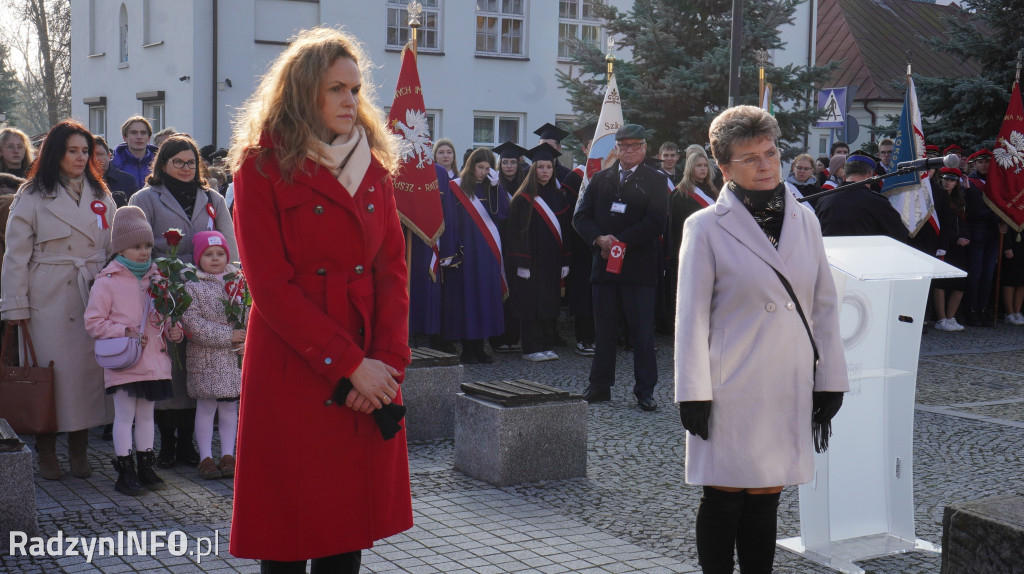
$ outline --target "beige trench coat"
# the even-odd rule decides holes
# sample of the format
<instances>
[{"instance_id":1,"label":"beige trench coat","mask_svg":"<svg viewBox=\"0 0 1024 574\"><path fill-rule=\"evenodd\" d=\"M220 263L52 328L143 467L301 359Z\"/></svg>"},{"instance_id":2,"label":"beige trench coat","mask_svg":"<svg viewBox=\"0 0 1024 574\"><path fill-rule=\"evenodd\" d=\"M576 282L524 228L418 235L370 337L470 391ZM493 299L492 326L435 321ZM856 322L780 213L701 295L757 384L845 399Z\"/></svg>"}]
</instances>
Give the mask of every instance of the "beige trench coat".
<instances>
[{"instance_id":1,"label":"beige trench coat","mask_svg":"<svg viewBox=\"0 0 1024 574\"><path fill-rule=\"evenodd\" d=\"M785 217L776 251L745 207L725 186L716 203L689 217L684 224L678 279L675 365L675 401L712 401L708 440L686 433L685 479L690 484L750 488L800 484L810 481L814 472L811 416L813 391L849 391L848 379L840 332L837 294L823 245L819 224L813 213L785 193ZM813 352L805 325L773 267L787 277L809 321L821 359L815 374Z\"/></svg>"},{"instance_id":2,"label":"beige trench coat","mask_svg":"<svg viewBox=\"0 0 1024 574\"><path fill-rule=\"evenodd\" d=\"M27 194L24 187L17 194L11 208L7 228L7 241L0 283L0 313L4 320L30 319L29 328L39 363L45 365L54 360L56 407L59 431L75 431L113 422L113 409L105 396L102 370L95 361L92 337L85 331L83 318L91 282L110 256L110 229L101 229L91 205L96 199L87 181L79 205L59 183L53 195L39 189ZM108 193L100 200L105 204L108 227L117 206Z\"/></svg>"},{"instance_id":3,"label":"beige trench coat","mask_svg":"<svg viewBox=\"0 0 1024 574\"><path fill-rule=\"evenodd\" d=\"M192 263L193 253L192 237L196 233L209 230L212 222L212 228L225 236L232 261L238 261L238 252L234 234L233 223L224 199L215 189L201 189L197 196L190 219L169 190L164 185L146 186L131 196L128 204L141 207L154 230L155 243L152 255L153 259L168 256L171 251L163 235L168 229L177 228L184 233L176 256L185 263ZM188 395L186 383L186 341L173 346L180 359L172 364L173 397L156 403L156 410L177 409L194 409L197 401ZM207 210L207 200L211 205L215 215L211 218Z\"/></svg>"}]
</instances>

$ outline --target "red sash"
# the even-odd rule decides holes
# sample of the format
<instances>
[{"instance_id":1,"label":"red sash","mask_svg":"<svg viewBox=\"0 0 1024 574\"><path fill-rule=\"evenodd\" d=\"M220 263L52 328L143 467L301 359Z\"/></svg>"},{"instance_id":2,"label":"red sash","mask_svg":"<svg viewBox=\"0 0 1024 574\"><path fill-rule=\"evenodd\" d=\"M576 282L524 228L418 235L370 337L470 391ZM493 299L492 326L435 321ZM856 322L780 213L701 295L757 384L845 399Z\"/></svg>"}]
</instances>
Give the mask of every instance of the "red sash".
<instances>
[{"instance_id":1,"label":"red sash","mask_svg":"<svg viewBox=\"0 0 1024 574\"><path fill-rule=\"evenodd\" d=\"M704 208L716 202L702 190L698 187L694 186L693 190L688 192L688 195Z\"/></svg>"},{"instance_id":2,"label":"red sash","mask_svg":"<svg viewBox=\"0 0 1024 574\"><path fill-rule=\"evenodd\" d=\"M558 242L560 249L563 249L563 240L561 228L556 216L544 200L540 196L535 196L533 202L534 210L538 213Z\"/></svg>"},{"instance_id":3,"label":"red sash","mask_svg":"<svg viewBox=\"0 0 1024 574\"><path fill-rule=\"evenodd\" d=\"M453 190L455 196L466 211L487 243L496 261L501 272L502 297L507 297L508 289L503 266L500 236L494 223L486 213L483 205L475 195L471 198L463 192L456 181L451 181L450 186Z\"/></svg>"}]
</instances>

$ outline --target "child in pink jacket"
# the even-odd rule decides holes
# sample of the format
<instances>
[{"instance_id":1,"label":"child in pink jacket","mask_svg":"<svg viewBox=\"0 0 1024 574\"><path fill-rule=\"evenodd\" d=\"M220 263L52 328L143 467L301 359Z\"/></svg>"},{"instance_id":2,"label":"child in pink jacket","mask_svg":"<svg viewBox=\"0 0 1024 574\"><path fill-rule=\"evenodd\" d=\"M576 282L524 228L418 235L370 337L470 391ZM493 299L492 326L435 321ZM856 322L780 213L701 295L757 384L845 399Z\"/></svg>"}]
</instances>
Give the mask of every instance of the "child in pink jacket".
<instances>
[{"instance_id":1,"label":"child in pink jacket","mask_svg":"<svg viewBox=\"0 0 1024 574\"><path fill-rule=\"evenodd\" d=\"M149 291L151 277L157 274L157 267L150 259L155 237L143 211L136 206L126 206L115 211L111 233L111 248L117 255L96 277L85 313L85 329L96 339L140 336L144 351L136 365L120 370L104 369L106 393L113 396L115 415L113 427L114 467L118 474L115 490L135 497L148 490L160 490L166 485L154 470L154 403L172 395L170 356L151 302ZM179 327L166 328L166 335L176 343L184 335ZM131 456L133 421L137 463ZM144 324L143 333L139 333L139 325Z\"/></svg>"}]
</instances>

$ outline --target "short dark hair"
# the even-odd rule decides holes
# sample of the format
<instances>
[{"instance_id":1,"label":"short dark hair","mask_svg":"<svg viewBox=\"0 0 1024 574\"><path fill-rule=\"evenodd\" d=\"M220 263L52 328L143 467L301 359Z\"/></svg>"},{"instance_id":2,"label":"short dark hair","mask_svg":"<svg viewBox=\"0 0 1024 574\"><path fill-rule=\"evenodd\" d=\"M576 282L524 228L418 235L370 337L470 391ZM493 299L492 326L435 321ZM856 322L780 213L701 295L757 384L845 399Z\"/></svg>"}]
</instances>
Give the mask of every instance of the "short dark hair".
<instances>
[{"instance_id":1,"label":"short dark hair","mask_svg":"<svg viewBox=\"0 0 1024 574\"><path fill-rule=\"evenodd\" d=\"M108 144L103 136L95 136L95 143L97 146L101 146L105 148L105 149L109 154L110 148Z\"/></svg>"},{"instance_id":2,"label":"short dark hair","mask_svg":"<svg viewBox=\"0 0 1024 574\"><path fill-rule=\"evenodd\" d=\"M832 144L830 150L830 156L835 155L837 148L841 147L845 147L849 153L850 147L848 143L841 141L837 141Z\"/></svg>"},{"instance_id":3,"label":"short dark hair","mask_svg":"<svg viewBox=\"0 0 1024 574\"><path fill-rule=\"evenodd\" d=\"M207 169L201 158L195 142L187 134L176 134L169 137L162 143L152 164L152 172L145 182L151 186L164 184L164 179L166 175L165 166L170 159L181 152L189 150L193 152L197 163L193 181L201 188L207 187Z\"/></svg>"},{"instance_id":4,"label":"short dark hair","mask_svg":"<svg viewBox=\"0 0 1024 574\"><path fill-rule=\"evenodd\" d=\"M851 175L860 175L873 176L875 173L875 168L866 162L854 160L856 161L849 161L845 163L844 172L844 177L848 177Z\"/></svg>"},{"instance_id":5,"label":"short dark hair","mask_svg":"<svg viewBox=\"0 0 1024 574\"><path fill-rule=\"evenodd\" d=\"M97 170L96 164L91 161L95 145L94 137L82 123L72 119L66 119L52 127L46 136L39 153L39 157L32 165L26 178L32 185L27 188L27 192L31 193L38 188L49 193L54 193L61 174L60 164L67 150L67 140L74 135L82 135L87 142L88 157L91 159L86 164L85 176L94 191L94 195L99 198L110 193Z\"/></svg>"}]
</instances>

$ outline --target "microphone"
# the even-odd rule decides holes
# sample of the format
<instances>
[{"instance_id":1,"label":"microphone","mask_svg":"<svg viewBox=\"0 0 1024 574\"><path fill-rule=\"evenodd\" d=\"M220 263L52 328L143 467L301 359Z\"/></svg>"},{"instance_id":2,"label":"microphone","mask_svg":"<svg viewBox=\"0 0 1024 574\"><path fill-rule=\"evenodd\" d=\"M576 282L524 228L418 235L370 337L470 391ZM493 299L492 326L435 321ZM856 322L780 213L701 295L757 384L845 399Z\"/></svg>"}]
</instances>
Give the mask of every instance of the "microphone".
<instances>
[{"instance_id":1,"label":"microphone","mask_svg":"<svg viewBox=\"0 0 1024 574\"><path fill-rule=\"evenodd\" d=\"M943 157L923 158L907 162L898 163L895 170L899 171L906 170L921 171L925 171L929 169L939 169L943 167L954 168L958 167L960 163L960 158L954 154L950 154Z\"/></svg>"}]
</instances>

